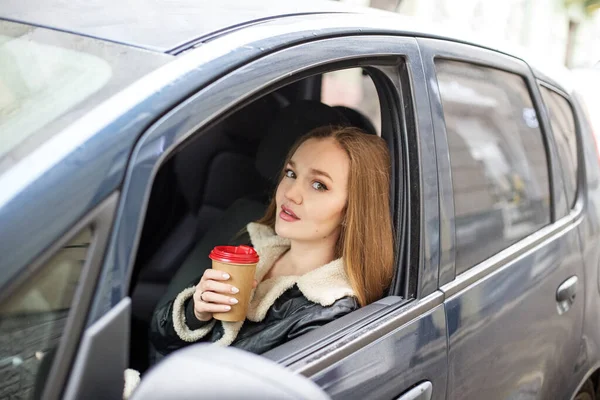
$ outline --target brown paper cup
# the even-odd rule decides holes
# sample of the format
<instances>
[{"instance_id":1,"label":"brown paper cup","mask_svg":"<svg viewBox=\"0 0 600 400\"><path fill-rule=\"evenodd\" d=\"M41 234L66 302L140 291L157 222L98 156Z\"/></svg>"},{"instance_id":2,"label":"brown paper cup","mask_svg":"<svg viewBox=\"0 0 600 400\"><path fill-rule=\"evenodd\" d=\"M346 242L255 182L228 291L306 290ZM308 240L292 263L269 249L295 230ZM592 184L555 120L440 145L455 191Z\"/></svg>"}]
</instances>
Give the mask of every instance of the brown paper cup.
<instances>
[{"instance_id":1,"label":"brown paper cup","mask_svg":"<svg viewBox=\"0 0 600 400\"><path fill-rule=\"evenodd\" d=\"M231 306L231 310L224 313L213 313L213 318L223 321L233 322L242 321L246 318L250 297L253 287L253 283L257 264L237 264L221 262L214 260L212 262L212 269L222 271L228 273L231 278L225 282L234 286L240 290L237 294L229 294L229 296L237 299L238 303Z\"/></svg>"}]
</instances>

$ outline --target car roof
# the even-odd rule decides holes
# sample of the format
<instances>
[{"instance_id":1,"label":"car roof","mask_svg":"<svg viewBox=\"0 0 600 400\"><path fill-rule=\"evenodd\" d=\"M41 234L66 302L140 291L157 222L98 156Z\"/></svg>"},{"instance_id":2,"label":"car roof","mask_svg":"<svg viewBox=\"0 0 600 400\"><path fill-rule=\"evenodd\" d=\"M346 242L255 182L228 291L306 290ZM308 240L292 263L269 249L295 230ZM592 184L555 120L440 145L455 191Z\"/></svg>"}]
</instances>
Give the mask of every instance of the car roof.
<instances>
[{"instance_id":1,"label":"car roof","mask_svg":"<svg viewBox=\"0 0 600 400\"><path fill-rule=\"evenodd\" d=\"M168 52L186 44L224 31L277 17L320 13L349 12L353 10L370 10L367 8L357 7L335 1L309 0L296 1L266 0L241 1L237 0L187 0L165 1L131 0L100 0L78 1L50 0L3 0L0 12L0 18L63 31L161 52Z\"/></svg>"},{"instance_id":2,"label":"car roof","mask_svg":"<svg viewBox=\"0 0 600 400\"><path fill-rule=\"evenodd\" d=\"M531 59L530 51L502 41L480 42L479 35L469 31L463 26L452 26L444 24L437 24L385 11L329 0L306 0L293 2L278 0L255 0L243 2L236 0L185 0L159 1L137 0L95 0L70 2L62 0L3 0L0 17L9 20L77 34L154 51L175 53L191 45L242 27L288 16L330 13L366 13L393 16L400 21L404 32L456 41L496 50L528 61L538 76L557 78L563 84L565 74L549 67L547 61L537 62Z\"/></svg>"},{"instance_id":3,"label":"car roof","mask_svg":"<svg viewBox=\"0 0 600 400\"><path fill-rule=\"evenodd\" d=\"M305 0L292 2L281 0L255 0L243 2L236 0L185 0L159 1L137 0L93 0L72 2L61 0L3 0L0 12L0 18L68 32L160 52L176 52L180 48L238 28L280 17L308 14L337 13L350 13L354 12L393 15L402 20L406 27L413 26L416 37L422 32L432 33L436 37L463 42L500 51L527 60L540 75L556 77L562 82L565 75L562 71L557 74L555 68L548 69L546 60L538 63L531 59L530 51L504 42L484 43L477 40L481 36L464 30L464 26L450 28L422 20L415 23L409 23L413 18L379 10L331 0Z\"/></svg>"}]
</instances>

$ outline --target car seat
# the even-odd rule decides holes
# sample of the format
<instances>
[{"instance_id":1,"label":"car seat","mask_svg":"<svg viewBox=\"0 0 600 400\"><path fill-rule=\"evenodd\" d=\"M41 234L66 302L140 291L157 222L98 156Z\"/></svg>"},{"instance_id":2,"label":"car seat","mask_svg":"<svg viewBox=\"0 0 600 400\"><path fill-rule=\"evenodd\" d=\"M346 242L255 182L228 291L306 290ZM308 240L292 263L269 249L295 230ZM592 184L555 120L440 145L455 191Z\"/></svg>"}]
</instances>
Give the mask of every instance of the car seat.
<instances>
[{"instance_id":1,"label":"car seat","mask_svg":"<svg viewBox=\"0 0 600 400\"><path fill-rule=\"evenodd\" d=\"M132 302L130 357L132 367L141 370L146 368L148 361L147 335L149 323L157 303L167 288L169 283L198 240L231 205L236 199L266 188L268 183L254 168L256 149L270 122L280 110L288 104L287 100L276 93L271 93L234 113L222 121L206 129L191 141L160 169L154 183L136 262L130 283Z\"/></svg>"},{"instance_id":2,"label":"car seat","mask_svg":"<svg viewBox=\"0 0 600 400\"><path fill-rule=\"evenodd\" d=\"M149 320L160 295L195 243L205 232L236 199L266 188L268 183L254 168L255 153L262 134L268 127L268 123L285 104L286 100L270 94L233 114L224 121L211 127L175 155L169 167L173 173L156 178L156 189L167 193L158 193L153 189L141 244L146 248L146 258L139 254L131 284L134 289L134 305L133 313L138 319ZM175 225L164 234L160 231L166 229L160 222L168 217L170 208L181 208L178 212L181 216ZM180 191L180 199L177 204L173 198ZM153 234L160 237L148 237Z\"/></svg>"},{"instance_id":3,"label":"car seat","mask_svg":"<svg viewBox=\"0 0 600 400\"><path fill-rule=\"evenodd\" d=\"M358 111L354 109L344 106L333 106L333 109L343 114L348 120L351 126L357 127L361 129L366 133L374 135L377 135L377 131L371 120Z\"/></svg>"}]
</instances>

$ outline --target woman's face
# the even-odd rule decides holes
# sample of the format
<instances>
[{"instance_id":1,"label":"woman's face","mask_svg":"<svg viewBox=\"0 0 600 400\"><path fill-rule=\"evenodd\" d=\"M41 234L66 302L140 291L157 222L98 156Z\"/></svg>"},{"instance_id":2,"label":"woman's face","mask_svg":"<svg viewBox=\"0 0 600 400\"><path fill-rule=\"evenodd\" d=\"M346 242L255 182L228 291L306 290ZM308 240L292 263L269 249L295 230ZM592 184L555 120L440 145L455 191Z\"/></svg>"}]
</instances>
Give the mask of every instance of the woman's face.
<instances>
[{"instance_id":1,"label":"woman's face","mask_svg":"<svg viewBox=\"0 0 600 400\"><path fill-rule=\"evenodd\" d=\"M333 138L324 139L310 139L306 141L298 148L285 168L285 174L276 191L276 201L277 207L275 228L277 235L296 241L321 241L328 238L335 243L339 235L341 223L343 219L348 196L348 181L350 162L347 154L337 143Z\"/></svg>"}]
</instances>

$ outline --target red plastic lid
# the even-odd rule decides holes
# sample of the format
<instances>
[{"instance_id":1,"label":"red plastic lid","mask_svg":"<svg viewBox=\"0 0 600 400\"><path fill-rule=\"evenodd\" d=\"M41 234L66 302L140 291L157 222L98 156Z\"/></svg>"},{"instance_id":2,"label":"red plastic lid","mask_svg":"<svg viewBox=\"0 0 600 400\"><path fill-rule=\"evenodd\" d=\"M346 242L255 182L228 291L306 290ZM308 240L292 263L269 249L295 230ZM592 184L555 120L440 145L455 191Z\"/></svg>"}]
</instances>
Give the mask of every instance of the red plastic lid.
<instances>
[{"instance_id":1,"label":"red plastic lid","mask_svg":"<svg viewBox=\"0 0 600 400\"><path fill-rule=\"evenodd\" d=\"M210 259L221 262L225 262L237 264L251 264L258 263L259 257L256 251L252 247L244 245L239 246L216 246L209 255Z\"/></svg>"}]
</instances>

